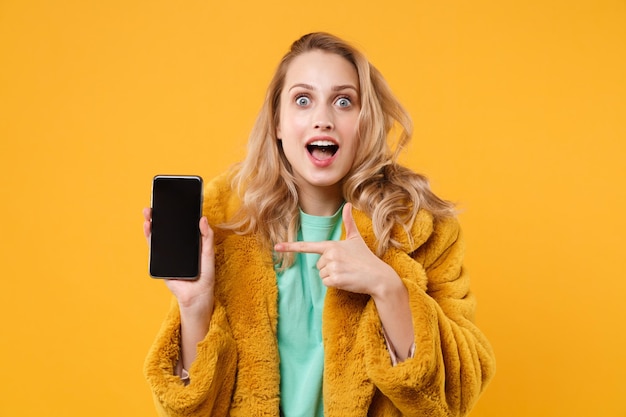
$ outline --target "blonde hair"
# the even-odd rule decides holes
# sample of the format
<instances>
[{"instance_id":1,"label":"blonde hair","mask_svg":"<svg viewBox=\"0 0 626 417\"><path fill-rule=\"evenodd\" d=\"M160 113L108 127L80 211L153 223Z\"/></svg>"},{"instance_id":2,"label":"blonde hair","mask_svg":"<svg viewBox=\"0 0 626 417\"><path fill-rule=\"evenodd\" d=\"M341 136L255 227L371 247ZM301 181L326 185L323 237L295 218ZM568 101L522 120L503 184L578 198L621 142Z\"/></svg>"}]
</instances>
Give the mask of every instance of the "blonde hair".
<instances>
[{"instance_id":1,"label":"blonde hair","mask_svg":"<svg viewBox=\"0 0 626 417\"><path fill-rule=\"evenodd\" d=\"M294 58L304 53L317 50L342 56L356 68L359 80L361 107L358 122L357 135L359 142L358 151L351 169L343 181L343 198L371 217L377 242L376 255L381 256L390 247L399 245L391 236L393 225L400 224L408 234L420 208L426 209L436 217L454 215L453 203L442 200L433 193L426 178L397 163L398 155L408 143L412 132L412 123L409 115L396 98L380 73L363 54L344 41L330 34L318 32L305 35L293 43L289 51L282 59L269 85L263 105L249 137L247 157L235 167L232 176L232 186L241 199L241 207L229 223L222 226L241 234L256 233L265 247L270 250L276 242L296 240L299 223L298 191L291 167L278 143L276 132L280 110L280 98L288 68ZM278 254L274 262L284 268L293 264L293 254Z\"/></svg>"}]
</instances>

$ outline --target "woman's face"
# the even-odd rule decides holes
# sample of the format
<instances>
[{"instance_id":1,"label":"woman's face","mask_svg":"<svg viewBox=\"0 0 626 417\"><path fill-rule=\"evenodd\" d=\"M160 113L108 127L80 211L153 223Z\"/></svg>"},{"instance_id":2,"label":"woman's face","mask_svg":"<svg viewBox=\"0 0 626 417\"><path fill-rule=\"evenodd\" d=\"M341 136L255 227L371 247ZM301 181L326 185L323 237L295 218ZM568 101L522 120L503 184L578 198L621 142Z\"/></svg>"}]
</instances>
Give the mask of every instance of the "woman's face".
<instances>
[{"instance_id":1,"label":"woman's face","mask_svg":"<svg viewBox=\"0 0 626 417\"><path fill-rule=\"evenodd\" d=\"M353 65L344 58L336 54L319 51L311 51L298 56L289 65L280 99L279 123L276 130L277 136L282 142L284 153L291 166L300 190L320 196L319 191L326 191L334 195L341 190L341 182L352 166L357 148L357 127L360 108L360 98L358 74Z\"/></svg>"}]
</instances>

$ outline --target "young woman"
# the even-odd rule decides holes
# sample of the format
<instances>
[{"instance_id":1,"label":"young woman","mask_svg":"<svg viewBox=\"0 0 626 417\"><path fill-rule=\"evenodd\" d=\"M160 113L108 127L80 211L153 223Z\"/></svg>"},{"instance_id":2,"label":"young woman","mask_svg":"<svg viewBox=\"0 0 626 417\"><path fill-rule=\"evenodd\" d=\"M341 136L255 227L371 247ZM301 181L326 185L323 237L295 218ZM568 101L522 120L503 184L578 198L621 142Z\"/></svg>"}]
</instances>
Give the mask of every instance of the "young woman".
<instances>
[{"instance_id":1,"label":"young woman","mask_svg":"<svg viewBox=\"0 0 626 417\"><path fill-rule=\"evenodd\" d=\"M201 274L196 281L165 280L176 299L146 360L145 370L160 416L460 416L468 414L495 371L495 361L490 345L473 322L475 303L463 265L463 241L452 205L433 194L425 178L398 164L397 155L410 139L411 120L378 72L361 53L342 40L325 33L311 33L297 40L282 60L270 84L265 101L249 140L247 159L228 172L206 184L204 214L199 226L202 234ZM144 209L144 234L150 236L150 209Z\"/></svg>"}]
</instances>

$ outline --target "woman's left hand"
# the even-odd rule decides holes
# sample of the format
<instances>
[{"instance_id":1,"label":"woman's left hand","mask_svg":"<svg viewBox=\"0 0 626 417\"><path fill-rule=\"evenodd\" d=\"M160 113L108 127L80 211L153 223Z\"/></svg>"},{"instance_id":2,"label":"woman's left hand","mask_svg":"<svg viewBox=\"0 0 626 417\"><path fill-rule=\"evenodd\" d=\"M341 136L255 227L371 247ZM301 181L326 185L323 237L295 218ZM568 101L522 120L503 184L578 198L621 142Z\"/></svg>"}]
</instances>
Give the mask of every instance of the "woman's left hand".
<instances>
[{"instance_id":1,"label":"woman's left hand","mask_svg":"<svg viewBox=\"0 0 626 417\"><path fill-rule=\"evenodd\" d=\"M368 294L374 296L384 293L389 284L397 285L399 278L396 272L387 264L375 255L368 247L359 232L352 214L352 207L351 203L345 203L342 213L342 218L346 233L345 239L339 241L303 242L285 242L276 244L274 249L278 252L316 253L321 255L317 265L322 280L324 285L356 293Z\"/></svg>"}]
</instances>

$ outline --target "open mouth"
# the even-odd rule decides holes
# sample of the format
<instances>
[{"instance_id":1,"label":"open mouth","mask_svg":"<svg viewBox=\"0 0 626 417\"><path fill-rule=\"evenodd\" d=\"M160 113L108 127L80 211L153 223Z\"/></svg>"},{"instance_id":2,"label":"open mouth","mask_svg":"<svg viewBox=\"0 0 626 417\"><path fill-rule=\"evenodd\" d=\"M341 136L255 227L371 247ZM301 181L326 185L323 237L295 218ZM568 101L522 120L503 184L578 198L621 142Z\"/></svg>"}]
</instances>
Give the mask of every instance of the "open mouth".
<instances>
[{"instance_id":1,"label":"open mouth","mask_svg":"<svg viewBox=\"0 0 626 417\"><path fill-rule=\"evenodd\" d=\"M308 151L315 159L322 160L329 159L335 155L339 148L337 144L332 141L328 140L317 140L310 143L306 146Z\"/></svg>"}]
</instances>

